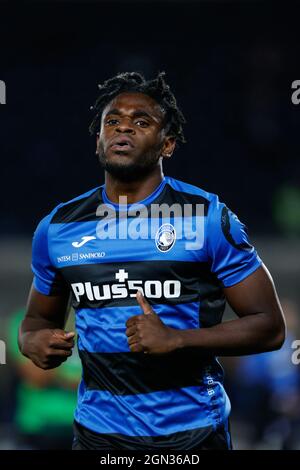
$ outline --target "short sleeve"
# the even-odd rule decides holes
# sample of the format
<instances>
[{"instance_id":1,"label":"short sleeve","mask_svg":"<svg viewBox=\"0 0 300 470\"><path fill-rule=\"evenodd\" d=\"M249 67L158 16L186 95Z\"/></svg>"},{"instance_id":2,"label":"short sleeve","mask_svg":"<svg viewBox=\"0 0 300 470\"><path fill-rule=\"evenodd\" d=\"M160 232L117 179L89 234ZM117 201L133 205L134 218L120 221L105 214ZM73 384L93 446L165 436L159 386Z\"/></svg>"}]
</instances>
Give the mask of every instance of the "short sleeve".
<instances>
[{"instance_id":1,"label":"short sleeve","mask_svg":"<svg viewBox=\"0 0 300 470\"><path fill-rule=\"evenodd\" d=\"M227 206L219 201L217 195L211 203L208 213L207 230L207 247L208 255L211 261L211 269L222 283L224 287L228 287L240 282L261 266L262 262L255 249L250 243L248 237L247 228Z\"/></svg>"},{"instance_id":2,"label":"short sleeve","mask_svg":"<svg viewBox=\"0 0 300 470\"><path fill-rule=\"evenodd\" d=\"M52 263L49 254L49 249L48 230L50 221L52 217L52 213L41 220L34 233L32 245L32 262L31 266L34 276L33 284L37 291L45 295L60 295L68 291L67 285L59 270L55 268Z\"/></svg>"}]
</instances>

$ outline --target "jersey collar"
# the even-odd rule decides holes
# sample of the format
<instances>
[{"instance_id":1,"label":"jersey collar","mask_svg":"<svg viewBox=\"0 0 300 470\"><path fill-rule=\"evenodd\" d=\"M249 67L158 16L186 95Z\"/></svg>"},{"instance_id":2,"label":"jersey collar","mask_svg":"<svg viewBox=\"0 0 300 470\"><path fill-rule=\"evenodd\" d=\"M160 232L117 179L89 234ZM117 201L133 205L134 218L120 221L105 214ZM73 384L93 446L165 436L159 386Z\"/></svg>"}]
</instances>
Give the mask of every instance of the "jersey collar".
<instances>
[{"instance_id":1,"label":"jersey collar","mask_svg":"<svg viewBox=\"0 0 300 470\"><path fill-rule=\"evenodd\" d=\"M105 185L103 185L102 190L102 197L103 201L105 204L109 204L114 207L115 210L119 210L123 211L125 210L129 210L133 207L138 207L136 206L142 205L146 206L152 203L158 196L162 191L166 183L166 179L164 176L161 182L154 191L148 196L144 199L128 205L124 204L119 205L111 201L108 197L105 189Z\"/></svg>"}]
</instances>

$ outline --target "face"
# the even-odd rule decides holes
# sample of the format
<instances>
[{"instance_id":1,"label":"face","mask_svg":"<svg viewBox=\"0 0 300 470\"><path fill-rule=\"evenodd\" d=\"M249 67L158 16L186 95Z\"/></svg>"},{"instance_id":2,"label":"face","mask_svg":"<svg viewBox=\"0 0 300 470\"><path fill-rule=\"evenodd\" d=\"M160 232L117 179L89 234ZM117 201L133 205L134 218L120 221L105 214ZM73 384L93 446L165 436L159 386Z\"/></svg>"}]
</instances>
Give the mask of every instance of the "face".
<instances>
[{"instance_id":1,"label":"face","mask_svg":"<svg viewBox=\"0 0 300 470\"><path fill-rule=\"evenodd\" d=\"M125 93L118 94L105 108L102 114L100 133L97 142L97 152L101 164L108 173L120 180L127 181L137 180L149 174L157 167L161 165L161 161L164 156L171 156L175 146L175 138L166 135L163 126L164 114L158 103L150 97L141 93Z\"/></svg>"}]
</instances>

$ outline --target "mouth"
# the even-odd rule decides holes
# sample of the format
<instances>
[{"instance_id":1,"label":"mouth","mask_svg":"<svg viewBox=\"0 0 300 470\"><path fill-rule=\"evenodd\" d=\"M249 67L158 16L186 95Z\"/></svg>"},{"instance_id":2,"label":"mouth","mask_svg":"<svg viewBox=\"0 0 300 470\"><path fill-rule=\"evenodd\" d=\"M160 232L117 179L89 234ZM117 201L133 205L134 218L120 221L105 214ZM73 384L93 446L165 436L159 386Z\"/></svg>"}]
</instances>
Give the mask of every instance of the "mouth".
<instances>
[{"instance_id":1,"label":"mouth","mask_svg":"<svg viewBox=\"0 0 300 470\"><path fill-rule=\"evenodd\" d=\"M132 149L133 147L134 149L133 141L132 143L131 139L124 137L118 137L113 140L110 147L114 150L117 151L127 151Z\"/></svg>"}]
</instances>

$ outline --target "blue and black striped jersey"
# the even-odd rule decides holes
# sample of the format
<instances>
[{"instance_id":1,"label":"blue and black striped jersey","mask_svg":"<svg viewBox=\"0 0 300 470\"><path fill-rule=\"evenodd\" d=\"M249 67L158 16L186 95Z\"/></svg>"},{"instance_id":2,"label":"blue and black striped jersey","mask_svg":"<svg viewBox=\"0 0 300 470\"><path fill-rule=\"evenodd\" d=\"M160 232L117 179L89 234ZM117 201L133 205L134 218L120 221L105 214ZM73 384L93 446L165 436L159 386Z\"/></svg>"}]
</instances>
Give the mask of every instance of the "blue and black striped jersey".
<instances>
[{"instance_id":1,"label":"blue and black striped jersey","mask_svg":"<svg viewBox=\"0 0 300 470\"><path fill-rule=\"evenodd\" d=\"M95 433L116 438L128 445L153 447L190 448L228 419L230 404L223 387L223 371L216 358L193 349L186 349L163 355L136 353L130 351L125 333L127 318L142 313L135 297L137 290L141 290L163 322L170 327L180 329L207 328L221 322L225 306L223 287L231 286L243 280L261 265L261 261L248 240L246 228L239 220L215 195L166 176L153 194L137 204L119 206L108 201L104 184L66 203L60 204L40 222L34 235L32 264L35 288L44 295L57 295L70 290L75 311L79 353L82 361L83 373L78 393L78 403L74 418L79 424ZM162 208L174 208L167 217Z\"/></svg>"}]
</instances>

